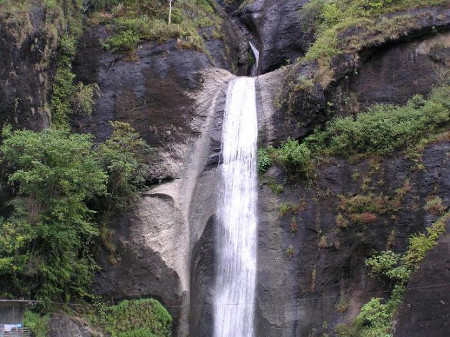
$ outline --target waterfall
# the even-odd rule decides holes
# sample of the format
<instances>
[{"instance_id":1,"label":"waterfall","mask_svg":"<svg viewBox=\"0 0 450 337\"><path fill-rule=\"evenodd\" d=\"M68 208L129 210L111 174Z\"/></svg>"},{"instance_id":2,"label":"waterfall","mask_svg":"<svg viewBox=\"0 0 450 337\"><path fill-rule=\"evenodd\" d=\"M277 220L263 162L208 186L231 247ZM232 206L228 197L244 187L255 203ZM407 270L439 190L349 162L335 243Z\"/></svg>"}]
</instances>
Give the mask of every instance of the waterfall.
<instances>
[{"instance_id":1,"label":"waterfall","mask_svg":"<svg viewBox=\"0 0 450 337\"><path fill-rule=\"evenodd\" d=\"M259 61L259 54L260 54L258 49L254 46L252 42L249 42L251 49L255 57L256 63L255 61L255 65L252 70L252 75L254 76L256 75L258 71Z\"/></svg>"},{"instance_id":2,"label":"waterfall","mask_svg":"<svg viewBox=\"0 0 450 337\"><path fill-rule=\"evenodd\" d=\"M214 337L253 337L254 303L256 275L257 217L256 213L257 203L257 172L256 163L257 141L257 123L255 89L255 78L241 77L230 82L227 93L225 114L223 122L222 141L222 152L223 162L220 167L221 179L221 191L219 199L217 212L218 216L217 247L217 276L215 294L215 310Z\"/></svg>"}]
</instances>

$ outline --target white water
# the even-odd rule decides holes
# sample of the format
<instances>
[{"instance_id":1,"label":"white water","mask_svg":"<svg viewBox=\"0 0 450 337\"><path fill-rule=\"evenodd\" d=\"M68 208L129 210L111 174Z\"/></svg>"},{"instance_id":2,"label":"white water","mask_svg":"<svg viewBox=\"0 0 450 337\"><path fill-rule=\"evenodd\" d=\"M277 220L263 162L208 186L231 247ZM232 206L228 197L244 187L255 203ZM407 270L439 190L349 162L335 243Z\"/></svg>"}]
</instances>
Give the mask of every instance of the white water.
<instances>
[{"instance_id":1,"label":"white water","mask_svg":"<svg viewBox=\"0 0 450 337\"><path fill-rule=\"evenodd\" d=\"M256 64L253 69L253 75L257 75L255 74L258 72L259 60L259 54L260 56L259 50L251 43L253 42L249 42L251 49L254 55L256 60Z\"/></svg>"},{"instance_id":2,"label":"white water","mask_svg":"<svg viewBox=\"0 0 450 337\"><path fill-rule=\"evenodd\" d=\"M254 303L256 275L256 257L257 235L256 231L257 219L256 211L257 195L257 171L256 164L257 142L257 123L255 89L255 78L240 77L230 83L228 89L222 135L222 149L223 163L220 167L221 171L221 193L218 204L218 213L217 250L218 263L215 299L215 312L214 337L253 337Z\"/></svg>"}]
</instances>

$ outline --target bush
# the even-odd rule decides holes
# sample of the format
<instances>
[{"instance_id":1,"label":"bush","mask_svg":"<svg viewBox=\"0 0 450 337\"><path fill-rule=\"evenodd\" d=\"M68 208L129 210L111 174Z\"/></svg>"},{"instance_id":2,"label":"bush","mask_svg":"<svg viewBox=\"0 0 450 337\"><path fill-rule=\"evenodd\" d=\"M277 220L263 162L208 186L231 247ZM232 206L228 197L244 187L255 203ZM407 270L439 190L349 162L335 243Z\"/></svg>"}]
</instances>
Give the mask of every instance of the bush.
<instances>
[{"instance_id":1,"label":"bush","mask_svg":"<svg viewBox=\"0 0 450 337\"><path fill-rule=\"evenodd\" d=\"M311 172L311 152L308 147L304 144L299 144L299 142L290 138L280 148L275 150L275 161L279 164L284 167L289 174L294 177L308 177Z\"/></svg>"},{"instance_id":2,"label":"bush","mask_svg":"<svg viewBox=\"0 0 450 337\"><path fill-rule=\"evenodd\" d=\"M168 311L155 299L140 299L142 300L123 301L116 305L104 308L90 317L93 324L99 326L111 337L172 337L172 318Z\"/></svg>"},{"instance_id":3,"label":"bush","mask_svg":"<svg viewBox=\"0 0 450 337\"><path fill-rule=\"evenodd\" d=\"M369 108L367 112L358 114L355 118L351 117L338 118L328 123L324 131L318 130L305 140L305 144L314 152L320 152L333 155L349 156L357 154L387 154L399 149L414 145L424 136L436 132L450 123L450 104L447 99L450 94L450 86L443 86L433 90L428 100L422 105L416 105L419 98L415 97L404 106L386 106L376 105Z\"/></svg>"},{"instance_id":4,"label":"bush","mask_svg":"<svg viewBox=\"0 0 450 337\"><path fill-rule=\"evenodd\" d=\"M109 208L111 204L115 210L124 210L135 202L140 194L140 190L144 187L149 168L145 162L150 154L150 148L134 129L127 123L119 122L110 122L113 128L113 132L110 138L104 143L100 145L97 151L97 156L98 160L108 175L108 190L105 207Z\"/></svg>"},{"instance_id":5,"label":"bush","mask_svg":"<svg viewBox=\"0 0 450 337\"><path fill-rule=\"evenodd\" d=\"M91 135L70 134L67 130L48 129L38 133L31 131L11 131L6 127L3 132L4 141L1 147L4 162L9 171L8 180L15 190L17 197L9 203L14 212L6 219L0 219L0 296L14 296L43 300L47 306L54 301L60 302L69 301L74 297L80 299L90 297L90 283L98 267L93 257L93 246L99 235L97 220L104 220L115 211L124 210L136 200L140 190L144 185L148 169L144 162L148 149L147 145L127 123L113 123L114 131L110 139L94 149Z\"/></svg>"},{"instance_id":6,"label":"bush","mask_svg":"<svg viewBox=\"0 0 450 337\"><path fill-rule=\"evenodd\" d=\"M260 173L264 173L273 163L273 162L269 154L269 150L263 148L259 149L258 148L257 157L257 164L258 172Z\"/></svg>"},{"instance_id":7,"label":"bush","mask_svg":"<svg viewBox=\"0 0 450 337\"><path fill-rule=\"evenodd\" d=\"M107 49L113 52L129 52L135 50L140 40L139 36L131 30L125 30L118 33L107 39L104 45Z\"/></svg>"},{"instance_id":8,"label":"bush","mask_svg":"<svg viewBox=\"0 0 450 337\"><path fill-rule=\"evenodd\" d=\"M29 131L19 131L11 132L5 128L3 134L4 140L1 151L12 172L8 180L17 190L17 197L11 204L14 209L13 215L0 223L1 240L0 249L0 265L1 283L6 282L5 289L13 293L40 299L47 302L53 300L67 301L72 296L83 297L87 295L91 279L97 267L87 247L99 233L91 216L92 212L87 205L90 200L105 193L107 176L94 157L92 137L88 135L71 135L67 131L47 130L40 133Z\"/></svg>"},{"instance_id":9,"label":"bush","mask_svg":"<svg viewBox=\"0 0 450 337\"><path fill-rule=\"evenodd\" d=\"M50 317L48 315L42 316L41 315L29 310L25 310L24 321L24 326L29 328L31 332L34 337L47 337L49 331L48 322Z\"/></svg>"}]
</instances>

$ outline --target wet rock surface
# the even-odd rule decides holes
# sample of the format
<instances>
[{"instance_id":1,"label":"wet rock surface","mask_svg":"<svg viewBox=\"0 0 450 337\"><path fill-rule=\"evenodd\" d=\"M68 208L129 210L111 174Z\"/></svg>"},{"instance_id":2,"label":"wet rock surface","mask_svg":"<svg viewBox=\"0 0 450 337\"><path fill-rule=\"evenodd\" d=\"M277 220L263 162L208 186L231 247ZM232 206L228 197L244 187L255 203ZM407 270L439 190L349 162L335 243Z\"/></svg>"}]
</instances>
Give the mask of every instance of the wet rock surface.
<instances>
[{"instance_id":1,"label":"wet rock surface","mask_svg":"<svg viewBox=\"0 0 450 337\"><path fill-rule=\"evenodd\" d=\"M260 49L260 72L264 73L272 71L290 62L294 62L296 58L303 55L309 46L312 38L307 31L300 20L300 16L299 11L307 1L289 0L257 0L239 10L236 14L256 39L258 48Z\"/></svg>"}]
</instances>

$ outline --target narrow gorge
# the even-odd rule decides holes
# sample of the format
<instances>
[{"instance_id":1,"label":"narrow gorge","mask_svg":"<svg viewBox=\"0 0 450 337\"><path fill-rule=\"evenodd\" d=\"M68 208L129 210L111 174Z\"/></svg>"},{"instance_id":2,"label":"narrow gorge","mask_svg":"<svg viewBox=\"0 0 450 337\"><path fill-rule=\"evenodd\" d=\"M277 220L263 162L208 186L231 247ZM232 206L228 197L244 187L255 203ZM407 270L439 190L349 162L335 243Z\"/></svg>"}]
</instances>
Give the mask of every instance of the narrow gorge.
<instances>
[{"instance_id":1,"label":"narrow gorge","mask_svg":"<svg viewBox=\"0 0 450 337\"><path fill-rule=\"evenodd\" d=\"M1 122L0 329L24 329L34 337L142 337L447 337L450 326L450 235L450 7L446 0L144 0L0 0L0 118Z\"/></svg>"}]
</instances>

